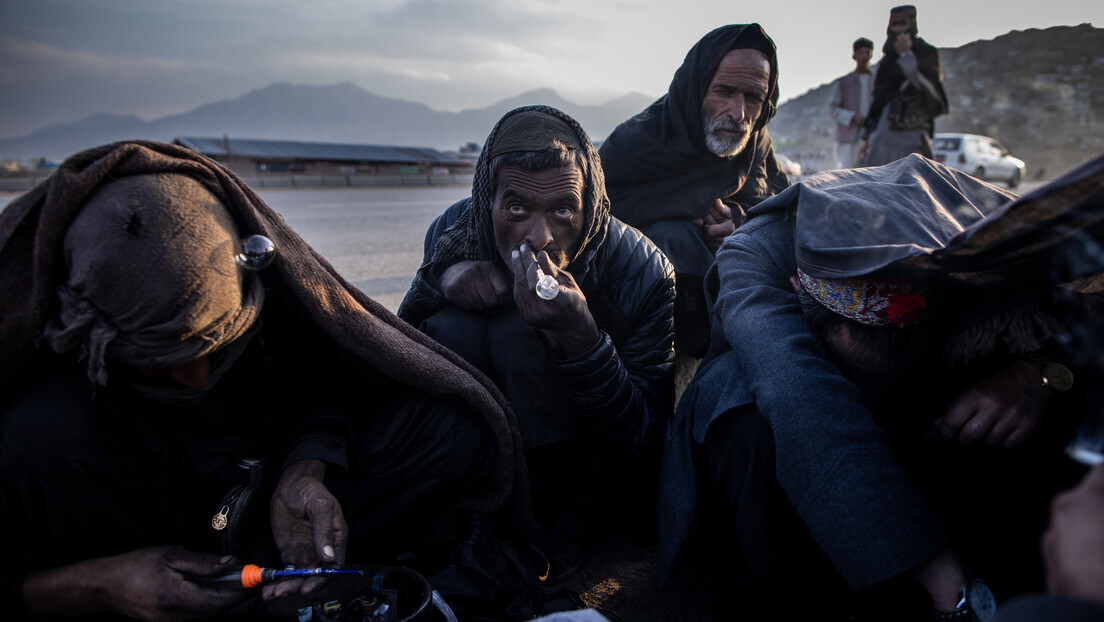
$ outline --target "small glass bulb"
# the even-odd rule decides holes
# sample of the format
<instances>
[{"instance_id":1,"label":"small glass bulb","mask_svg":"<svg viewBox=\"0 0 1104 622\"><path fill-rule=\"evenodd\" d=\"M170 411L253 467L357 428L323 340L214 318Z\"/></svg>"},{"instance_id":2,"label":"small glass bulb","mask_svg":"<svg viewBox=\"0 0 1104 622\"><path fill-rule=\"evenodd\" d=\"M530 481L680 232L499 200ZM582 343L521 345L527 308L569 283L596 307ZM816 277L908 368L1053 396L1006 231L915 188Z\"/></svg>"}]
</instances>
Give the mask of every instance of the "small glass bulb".
<instances>
[{"instance_id":1,"label":"small glass bulb","mask_svg":"<svg viewBox=\"0 0 1104 622\"><path fill-rule=\"evenodd\" d=\"M551 300L558 296L561 290L560 284L554 277L544 274L538 265L536 272L538 279L535 289L537 296L545 300Z\"/></svg>"},{"instance_id":2,"label":"small glass bulb","mask_svg":"<svg viewBox=\"0 0 1104 622\"><path fill-rule=\"evenodd\" d=\"M261 271L272 263L276 254L276 248L273 242L265 236L253 234L242 239L242 252L235 256L234 260L237 265L252 271Z\"/></svg>"}]
</instances>

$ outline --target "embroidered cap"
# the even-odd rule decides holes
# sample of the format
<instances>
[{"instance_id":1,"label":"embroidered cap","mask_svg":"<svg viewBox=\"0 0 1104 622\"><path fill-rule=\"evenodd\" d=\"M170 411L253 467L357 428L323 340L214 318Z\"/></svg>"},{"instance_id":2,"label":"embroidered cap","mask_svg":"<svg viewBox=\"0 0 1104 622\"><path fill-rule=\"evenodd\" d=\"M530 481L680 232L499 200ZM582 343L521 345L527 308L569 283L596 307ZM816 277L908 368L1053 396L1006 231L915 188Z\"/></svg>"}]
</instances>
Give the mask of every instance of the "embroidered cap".
<instances>
[{"instance_id":1,"label":"embroidered cap","mask_svg":"<svg viewBox=\"0 0 1104 622\"><path fill-rule=\"evenodd\" d=\"M839 278L820 278L811 276L799 269L798 274L801 285L812 297L831 311L865 325L876 326L894 325L902 329L922 320L928 307L927 296L915 284L907 282L873 278L869 275Z\"/></svg>"}]
</instances>

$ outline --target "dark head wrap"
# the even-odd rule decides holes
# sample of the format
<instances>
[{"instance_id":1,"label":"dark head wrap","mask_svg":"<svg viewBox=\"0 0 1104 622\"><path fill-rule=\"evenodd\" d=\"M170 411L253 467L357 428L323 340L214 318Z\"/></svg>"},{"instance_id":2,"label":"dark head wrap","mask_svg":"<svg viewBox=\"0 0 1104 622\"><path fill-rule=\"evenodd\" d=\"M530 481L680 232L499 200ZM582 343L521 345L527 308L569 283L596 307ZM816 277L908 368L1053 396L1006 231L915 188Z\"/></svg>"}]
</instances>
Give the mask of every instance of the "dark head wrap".
<instances>
[{"instance_id":1,"label":"dark head wrap","mask_svg":"<svg viewBox=\"0 0 1104 622\"><path fill-rule=\"evenodd\" d=\"M715 198L728 196L740 190L753 167L760 165L765 157L763 143L770 144L765 126L775 113L779 96L776 47L759 24L722 26L707 34L691 48L674 76L666 94L641 113L618 126L602 145L601 153L615 216L639 229L658 220L676 218L692 219L704 215ZM770 67L768 94L748 144L742 153L733 158L719 158L706 147L701 107L709 84L725 55L735 49L756 49L766 54Z\"/></svg>"},{"instance_id":2,"label":"dark head wrap","mask_svg":"<svg viewBox=\"0 0 1104 622\"><path fill-rule=\"evenodd\" d=\"M189 176L169 174L134 175L103 184L91 197L70 225L63 244L68 278L59 288L60 309L44 331L55 352L77 349L88 365L90 379L102 385L107 381L105 360L109 358L132 367L163 368L183 364L210 354L245 335L261 311L264 290L257 274L240 268L234 259L241 250L240 236L227 208L209 191Z\"/></svg>"},{"instance_id":3,"label":"dark head wrap","mask_svg":"<svg viewBox=\"0 0 1104 622\"><path fill-rule=\"evenodd\" d=\"M896 13L906 13L910 19L910 26L906 31L914 37L918 36L917 12L914 5L901 5L890 9L890 21L892 22L892 16ZM887 25L887 40L883 47L883 52L887 54L893 50L897 32L892 29L892 24Z\"/></svg>"},{"instance_id":4,"label":"dark head wrap","mask_svg":"<svg viewBox=\"0 0 1104 622\"><path fill-rule=\"evenodd\" d=\"M468 496L465 505L486 510L501 508L514 490L515 481L526 481L516 420L496 386L463 359L422 334L350 284L237 177L217 163L182 147L145 141L114 143L72 155L45 181L7 205L0 215L0 292L0 352L0 392L8 386L31 357L49 319L58 314L58 289L68 278L63 248L72 223L76 222L89 199L116 180L137 176L171 177L186 176L205 190L197 195L202 202L213 196L233 219L234 228L243 235L260 234L272 240L278 250L274 262L261 274L264 280L280 287L270 292L266 304L279 302L316 327L337 355L345 355L350 362L374 368L393 381L469 407L481 414L491 431L490 475L482 488ZM214 227L230 231L225 222Z\"/></svg>"},{"instance_id":5,"label":"dark head wrap","mask_svg":"<svg viewBox=\"0 0 1104 622\"><path fill-rule=\"evenodd\" d=\"M568 271L581 283L605 238L609 221L610 211L600 159L588 135L576 121L566 114L552 107L537 105L518 108L505 114L491 131L477 161L470 206L436 242L431 260L436 263L453 263L460 260L501 260L495 241L492 214L496 180L492 178L491 163L493 159L504 154L520 152L538 152L554 147L567 148L581 156L584 180L583 197L583 211L584 223L578 253L568 266Z\"/></svg>"}]
</instances>

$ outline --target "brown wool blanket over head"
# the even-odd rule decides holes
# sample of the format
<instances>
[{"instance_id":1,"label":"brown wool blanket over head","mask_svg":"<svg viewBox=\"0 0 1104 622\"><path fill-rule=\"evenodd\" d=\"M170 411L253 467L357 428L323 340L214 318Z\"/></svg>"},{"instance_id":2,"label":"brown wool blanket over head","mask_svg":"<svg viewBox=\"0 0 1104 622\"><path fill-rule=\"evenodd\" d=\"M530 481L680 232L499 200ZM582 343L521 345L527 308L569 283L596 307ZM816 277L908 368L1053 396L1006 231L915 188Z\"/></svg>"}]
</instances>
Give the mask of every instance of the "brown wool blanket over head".
<instances>
[{"instance_id":1,"label":"brown wool blanket over head","mask_svg":"<svg viewBox=\"0 0 1104 622\"><path fill-rule=\"evenodd\" d=\"M266 269L287 286L292 303L330 339L333 346L366 363L394 381L445 399L470 406L482 414L494 438L491 468L485 485L464 502L467 508L490 512L502 508L515 492L515 482L524 491L527 480L516 419L500 392L486 377L460 357L429 339L347 282L244 183L221 165L183 147L146 141L116 143L87 150L68 158L52 176L8 205L0 214L0 361L0 391L4 391L37 348L46 347L41 336L48 321L58 312L58 286L67 277L62 249L66 233L88 198L106 183L129 176L166 174L185 175L197 181L225 205L242 235L261 234L274 242L277 249L276 261Z\"/></svg>"}]
</instances>

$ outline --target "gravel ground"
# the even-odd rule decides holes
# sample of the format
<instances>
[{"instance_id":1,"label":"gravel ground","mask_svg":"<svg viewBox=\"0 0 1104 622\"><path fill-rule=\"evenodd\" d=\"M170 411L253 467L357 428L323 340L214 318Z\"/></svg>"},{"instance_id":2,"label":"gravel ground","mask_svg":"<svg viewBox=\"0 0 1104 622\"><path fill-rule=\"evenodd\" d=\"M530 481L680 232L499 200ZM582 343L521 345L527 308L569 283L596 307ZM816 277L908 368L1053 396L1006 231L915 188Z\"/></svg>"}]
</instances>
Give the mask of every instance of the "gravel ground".
<instances>
[{"instance_id":1,"label":"gravel ground","mask_svg":"<svg viewBox=\"0 0 1104 622\"><path fill-rule=\"evenodd\" d=\"M601 610L613 621L623 620L627 622L695 622L712 619L713 583L709 568L682 570L696 576L683 577L673 585L661 590L658 585L659 563L657 552L651 547L641 545L624 533L614 532L596 545L576 572L558 584L579 593L587 605ZM676 357L676 398L680 397L697 368L699 361L688 357Z\"/></svg>"},{"instance_id":2,"label":"gravel ground","mask_svg":"<svg viewBox=\"0 0 1104 622\"><path fill-rule=\"evenodd\" d=\"M654 550L641 546L623 533L614 533L598 544L577 571L557 585L578 592L588 606L598 609L613 622L697 622L711 620L713 599L711 582L704 576L693 582L662 590L658 589L658 557Z\"/></svg>"}]
</instances>

